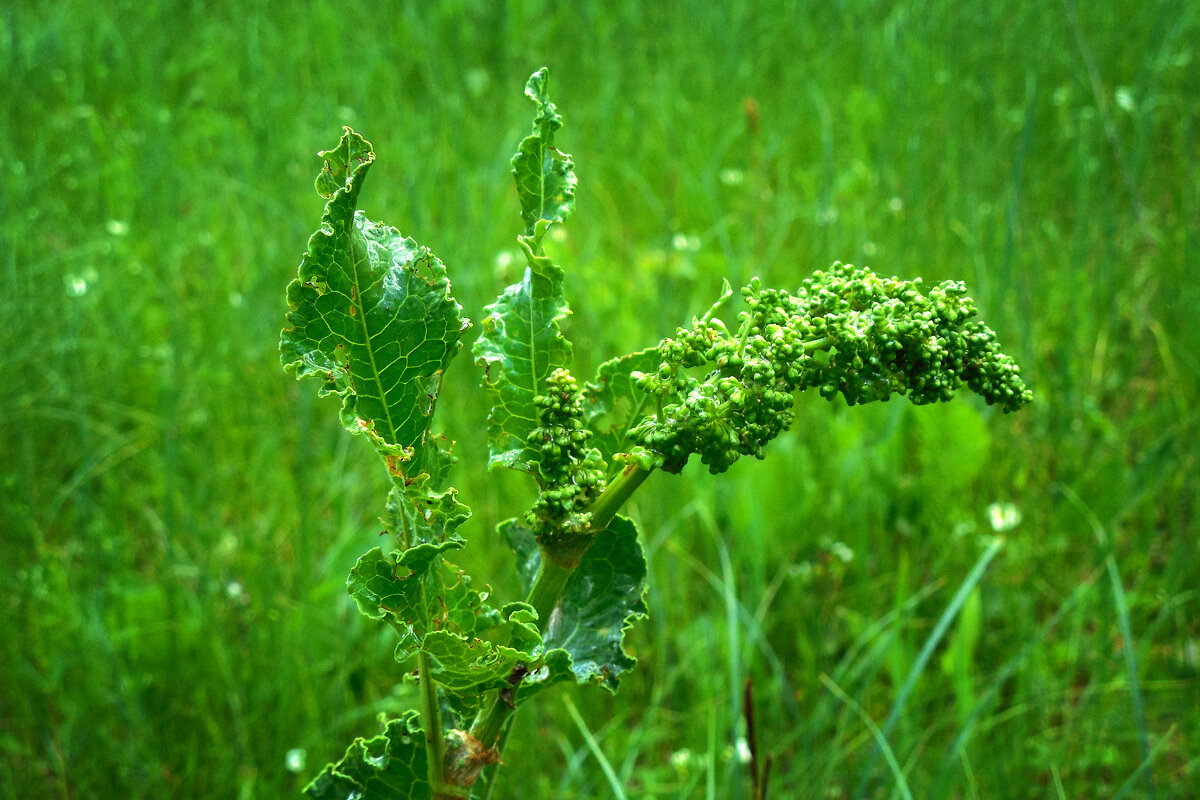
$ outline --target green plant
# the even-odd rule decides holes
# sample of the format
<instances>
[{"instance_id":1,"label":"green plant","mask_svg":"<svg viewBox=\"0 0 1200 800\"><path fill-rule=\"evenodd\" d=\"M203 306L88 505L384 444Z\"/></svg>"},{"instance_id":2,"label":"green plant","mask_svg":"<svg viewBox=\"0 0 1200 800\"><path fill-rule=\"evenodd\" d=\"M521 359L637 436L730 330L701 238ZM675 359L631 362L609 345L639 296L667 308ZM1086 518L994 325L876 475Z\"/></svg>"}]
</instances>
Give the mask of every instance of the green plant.
<instances>
[{"instance_id":1,"label":"green plant","mask_svg":"<svg viewBox=\"0 0 1200 800\"><path fill-rule=\"evenodd\" d=\"M611 359L582 387L570 373L571 346L559 326L568 311L561 268L544 252L544 237L573 212L576 181L572 159L553 144L563 121L550 101L545 68L531 76L525 91L537 106L532 135L525 138L512 162L525 229L518 239L528 266L488 309L473 349L492 408L488 421L489 465L528 473L540 489L531 510L500 525L527 596L498 607L447 557L467 544L457 531L471 514L447 483L453 444L430 431L442 377L470 326L452 293L444 264L426 248L358 211L358 195L375 156L368 142L349 128L325 159L315 185L327 202L320 228L312 237L288 294L290 309L281 341L282 363L299 378L317 377L322 393L340 396L342 424L371 442L392 481L384 519L398 547L372 549L359 559L346 583L362 614L390 625L398 635L395 656L419 687L420 708L387 723L383 735L354 741L342 760L327 767L305 790L313 798L456 798L480 796L491 783L513 712L559 681L599 684L613 692L634 661L623 649L624 633L644 612L646 567L634 522L616 512L653 471L680 472L694 454L715 474L725 471L744 454L762 458L765 445L790 426L795 392L814 387L829 400L840 394L852 405L904 395L917 404L949 400L962 384L1009 412L1031 400L1013 361L1003 354L959 282L931 287L839 264L806 280L795 293L765 287L756 278L740 291L745 307L729 325L721 317L734 293L728 283L707 313L650 349Z\"/></svg>"}]
</instances>

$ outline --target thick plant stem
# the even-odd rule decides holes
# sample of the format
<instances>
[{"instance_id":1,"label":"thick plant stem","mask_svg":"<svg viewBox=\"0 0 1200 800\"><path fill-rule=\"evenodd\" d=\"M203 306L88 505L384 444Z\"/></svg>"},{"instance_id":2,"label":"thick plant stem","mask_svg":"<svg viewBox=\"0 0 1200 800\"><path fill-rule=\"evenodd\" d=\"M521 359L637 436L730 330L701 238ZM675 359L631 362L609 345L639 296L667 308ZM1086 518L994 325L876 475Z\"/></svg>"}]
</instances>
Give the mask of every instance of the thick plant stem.
<instances>
[{"instance_id":1,"label":"thick plant stem","mask_svg":"<svg viewBox=\"0 0 1200 800\"><path fill-rule=\"evenodd\" d=\"M589 544L605 530L620 508L646 479L653 470L634 464L628 464L613 480L589 509L592 515L589 531L582 547L575 541L558 550L543 546L541 566L528 595L527 602L537 611L539 631L544 635L548 628L554 610L568 581L573 574ZM494 699L489 707L480 713L472 727L471 735L486 748L494 747L515 709L512 697L502 693Z\"/></svg>"},{"instance_id":2,"label":"thick plant stem","mask_svg":"<svg viewBox=\"0 0 1200 800\"><path fill-rule=\"evenodd\" d=\"M542 562L526 600L537 611L539 632L544 635L549 625L552 613L560 598L567 582L576 569L580 555L573 558L574 563L565 564L548 557L544 550ZM477 717L470 734L487 749L496 744L515 709L512 699L501 694Z\"/></svg>"},{"instance_id":3,"label":"thick plant stem","mask_svg":"<svg viewBox=\"0 0 1200 800\"><path fill-rule=\"evenodd\" d=\"M653 471L651 469L632 463L626 465L589 509L591 516L591 530L597 535L605 529L615 516L620 508Z\"/></svg>"},{"instance_id":4,"label":"thick plant stem","mask_svg":"<svg viewBox=\"0 0 1200 800\"><path fill-rule=\"evenodd\" d=\"M567 582L576 569L575 565L569 566L546 557L543 551L543 558L537 575L531 588L526 602L534 608L538 615L538 630L544 635L548 627L552 613L560 598Z\"/></svg>"},{"instance_id":5,"label":"thick plant stem","mask_svg":"<svg viewBox=\"0 0 1200 800\"><path fill-rule=\"evenodd\" d=\"M467 790L448 782L446 774L446 742L444 736L440 702L436 682L433 677L430 656L423 651L418 654L418 671L421 725L425 740L427 764L427 776L433 800L458 800L467 797Z\"/></svg>"},{"instance_id":6,"label":"thick plant stem","mask_svg":"<svg viewBox=\"0 0 1200 800\"><path fill-rule=\"evenodd\" d=\"M436 684L433 679L429 656L422 651L418 657L419 686L421 698L421 720L425 738L428 767L427 775L434 797L440 797L439 792L444 785L445 743L443 736L441 716Z\"/></svg>"}]
</instances>

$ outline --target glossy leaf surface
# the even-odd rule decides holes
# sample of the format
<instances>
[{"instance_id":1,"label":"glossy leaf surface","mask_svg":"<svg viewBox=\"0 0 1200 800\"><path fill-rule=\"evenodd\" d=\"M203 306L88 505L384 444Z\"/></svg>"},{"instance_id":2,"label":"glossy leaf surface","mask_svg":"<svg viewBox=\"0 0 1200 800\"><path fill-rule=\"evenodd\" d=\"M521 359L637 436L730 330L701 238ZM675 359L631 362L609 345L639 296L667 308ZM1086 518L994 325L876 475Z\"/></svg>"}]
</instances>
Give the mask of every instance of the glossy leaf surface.
<instances>
[{"instance_id":1,"label":"glossy leaf surface","mask_svg":"<svg viewBox=\"0 0 1200 800\"><path fill-rule=\"evenodd\" d=\"M374 800L429 800L431 793L427 778L426 748L415 711L401 718L389 721L383 734L369 739L359 738L352 743L341 760L327 766L304 790L304 795L312 800L360 800L365 797Z\"/></svg>"},{"instance_id":2,"label":"glossy leaf surface","mask_svg":"<svg viewBox=\"0 0 1200 800\"><path fill-rule=\"evenodd\" d=\"M633 373L653 373L658 369L662 359L656 347L608 360L598 367L596 378L584 387L582 395L586 422L594 434L592 442L609 461L617 453L627 452L633 443L629 437L629 432L643 416L654 411L653 398L637 387Z\"/></svg>"},{"instance_id":3,"label":"glossy leaf surface","mask_svg":"<svg viewBox=\"0 0 1200 800\"><path fill-rule=\"evenodd\" d=\"M554 611L543 639L545 670L526 679L518 698L523 700L567 674L573 675L579 683L596 683L612 691L616 690L622 673L633 667L636 662L624 649L624 635L634 622L647 616L644 600L647 569L636 526L630 519L618 515L596 539L567 583L558 607ZM532 584L542 558L531 531L516 521L510 520L500 525L500 531L514 552L520 577L526 589Z\"/></svg>"},{"instance_id":4,"label":"glossy leaf surface","mask_svg":"<svg viewBox=\"0 0 1200 800\"><path fill-rule=\"evenodd\" d=\"M280 345L282 363L299 378L315 377L323 381L321 393L342 396L342 421L349 431L368 435L393 468L412 476L420 472L430 423L444 370L461 345L459 339L469 325L452 295L444 264L429 251L394 228L370 221L357 207L359 192L375 157L369 142L347 128L337 147L321 153L325 163L316 181L317 192L328 199L320 227L310 238L295 280L288 287L289 310Z\"/></svg>"}]
</instances>

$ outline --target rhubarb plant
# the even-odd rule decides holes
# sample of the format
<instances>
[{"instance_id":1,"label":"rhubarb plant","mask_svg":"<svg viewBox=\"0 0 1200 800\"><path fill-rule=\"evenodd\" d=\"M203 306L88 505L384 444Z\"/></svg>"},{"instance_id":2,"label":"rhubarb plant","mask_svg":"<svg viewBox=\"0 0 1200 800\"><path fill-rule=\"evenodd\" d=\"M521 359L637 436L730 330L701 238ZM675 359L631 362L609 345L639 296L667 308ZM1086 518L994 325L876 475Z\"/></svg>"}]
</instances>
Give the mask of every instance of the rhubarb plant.
<instances>
[{"instance_id":1,"label":"rhubarb plant","mask_svg":"<svg viewBox=\"0 0 1200 800\"><path fill-rule=\"evenodd\" d=\"M571 373L572 347L561 326L569 311L562 270L543 247L548 233L574 212L576 183L573 159L555 142L564 122L550 98L546 69L531 76L524 91L535 107L532 133L521 142L512 163L523 226L516 238L525 259L523 275L486 308L472 348L488 403L488 468L523 471L538 487L537 501L499 525L525 595L497 605L485 588L453 563L470 512L450 483L453 444L432 429L442 378L472 327L453 295L446 266L427 248L359 210L360 194L376 156L369 142L348 127L336 146L323 152L316 188L326 207L287 292L289 309L280 343L282 364L298 378L315 378L321 395L337 395L344 428L370 441L391 484L382 509L390 545L367 550L350 572L346 586L362 614L393 629L397 677L416 683L419 707L386 722L382 734L355 740L340 760L325 767L304 791L313 800L415 800L482 797L498 779L501 751L516 710L557 683L596 684L614 693L635 662L623 645L626 632L645 614L646 566L636 524L620 508L653 472L679 473L695 457L716 475L744 456L764 457L764 446L790 426L796 393L810 388L853 405L903 396L918 404L948 401L962 385L1010 412L1032 399L1013 361L1003 353L960 282L930 286L841 264L816 272L792 289L769 288L755 279L740 290L742 309L729 312L735 293L726 282L711 309L653 347L610 359L583 383Z\"/></svg>"}]
</instances>

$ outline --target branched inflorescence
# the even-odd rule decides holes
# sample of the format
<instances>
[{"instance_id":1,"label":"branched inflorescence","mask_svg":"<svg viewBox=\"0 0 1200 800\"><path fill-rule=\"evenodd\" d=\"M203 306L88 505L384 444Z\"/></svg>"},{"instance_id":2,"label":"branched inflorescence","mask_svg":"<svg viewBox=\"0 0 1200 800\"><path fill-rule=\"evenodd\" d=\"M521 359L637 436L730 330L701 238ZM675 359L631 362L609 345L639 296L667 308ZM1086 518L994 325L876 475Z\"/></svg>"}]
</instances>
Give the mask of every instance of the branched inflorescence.
<instances>
[{"instance_id":1,"label":"branched inflorescence","mask_svg":"<svg viewBox=\"0 0 1200 800\"><path fill-rule=\"evenodd\" d=\"M591 515L585 510L604 489L605 465L598 451L585 447L593 433L584 425L580 390L575 380L566 369L556 369L547 379L544 393L536 396L534 402L538 410L541 425L533 429L528 440L540 453L539 470L542 489L526 519L540 540L550 537L575 535L587 530Z\"/></svg>"},{"instance_id":2,"label":"branched inflorescence","mask_svg":"<svg viewBox=\"0 0 1200 800\"><path fill-rule=\"evenodd\" d=\"M691 454L699 454L712 473L723 472L743 454L762 458L764 445L788 428L793 418L793 392L815 386L827 400L841 393L851 406L906 394L915 405L949 400L962 384L1009 412L1032 400L1013 360L1001 352L992 329L975 319L976 308L961 282L947 281L922 294L921 282L881 277L870 271L836 263L829 271L813 273L796 294L762 287L757 278L741 291L748 308L739 314L736 334L711 313L660 344L661 365L655 373L637 375L639 387L657 398L659 412L631 431L637 442L663 455L666 469L680 470Z\"/></svg>"}]
</instances>

